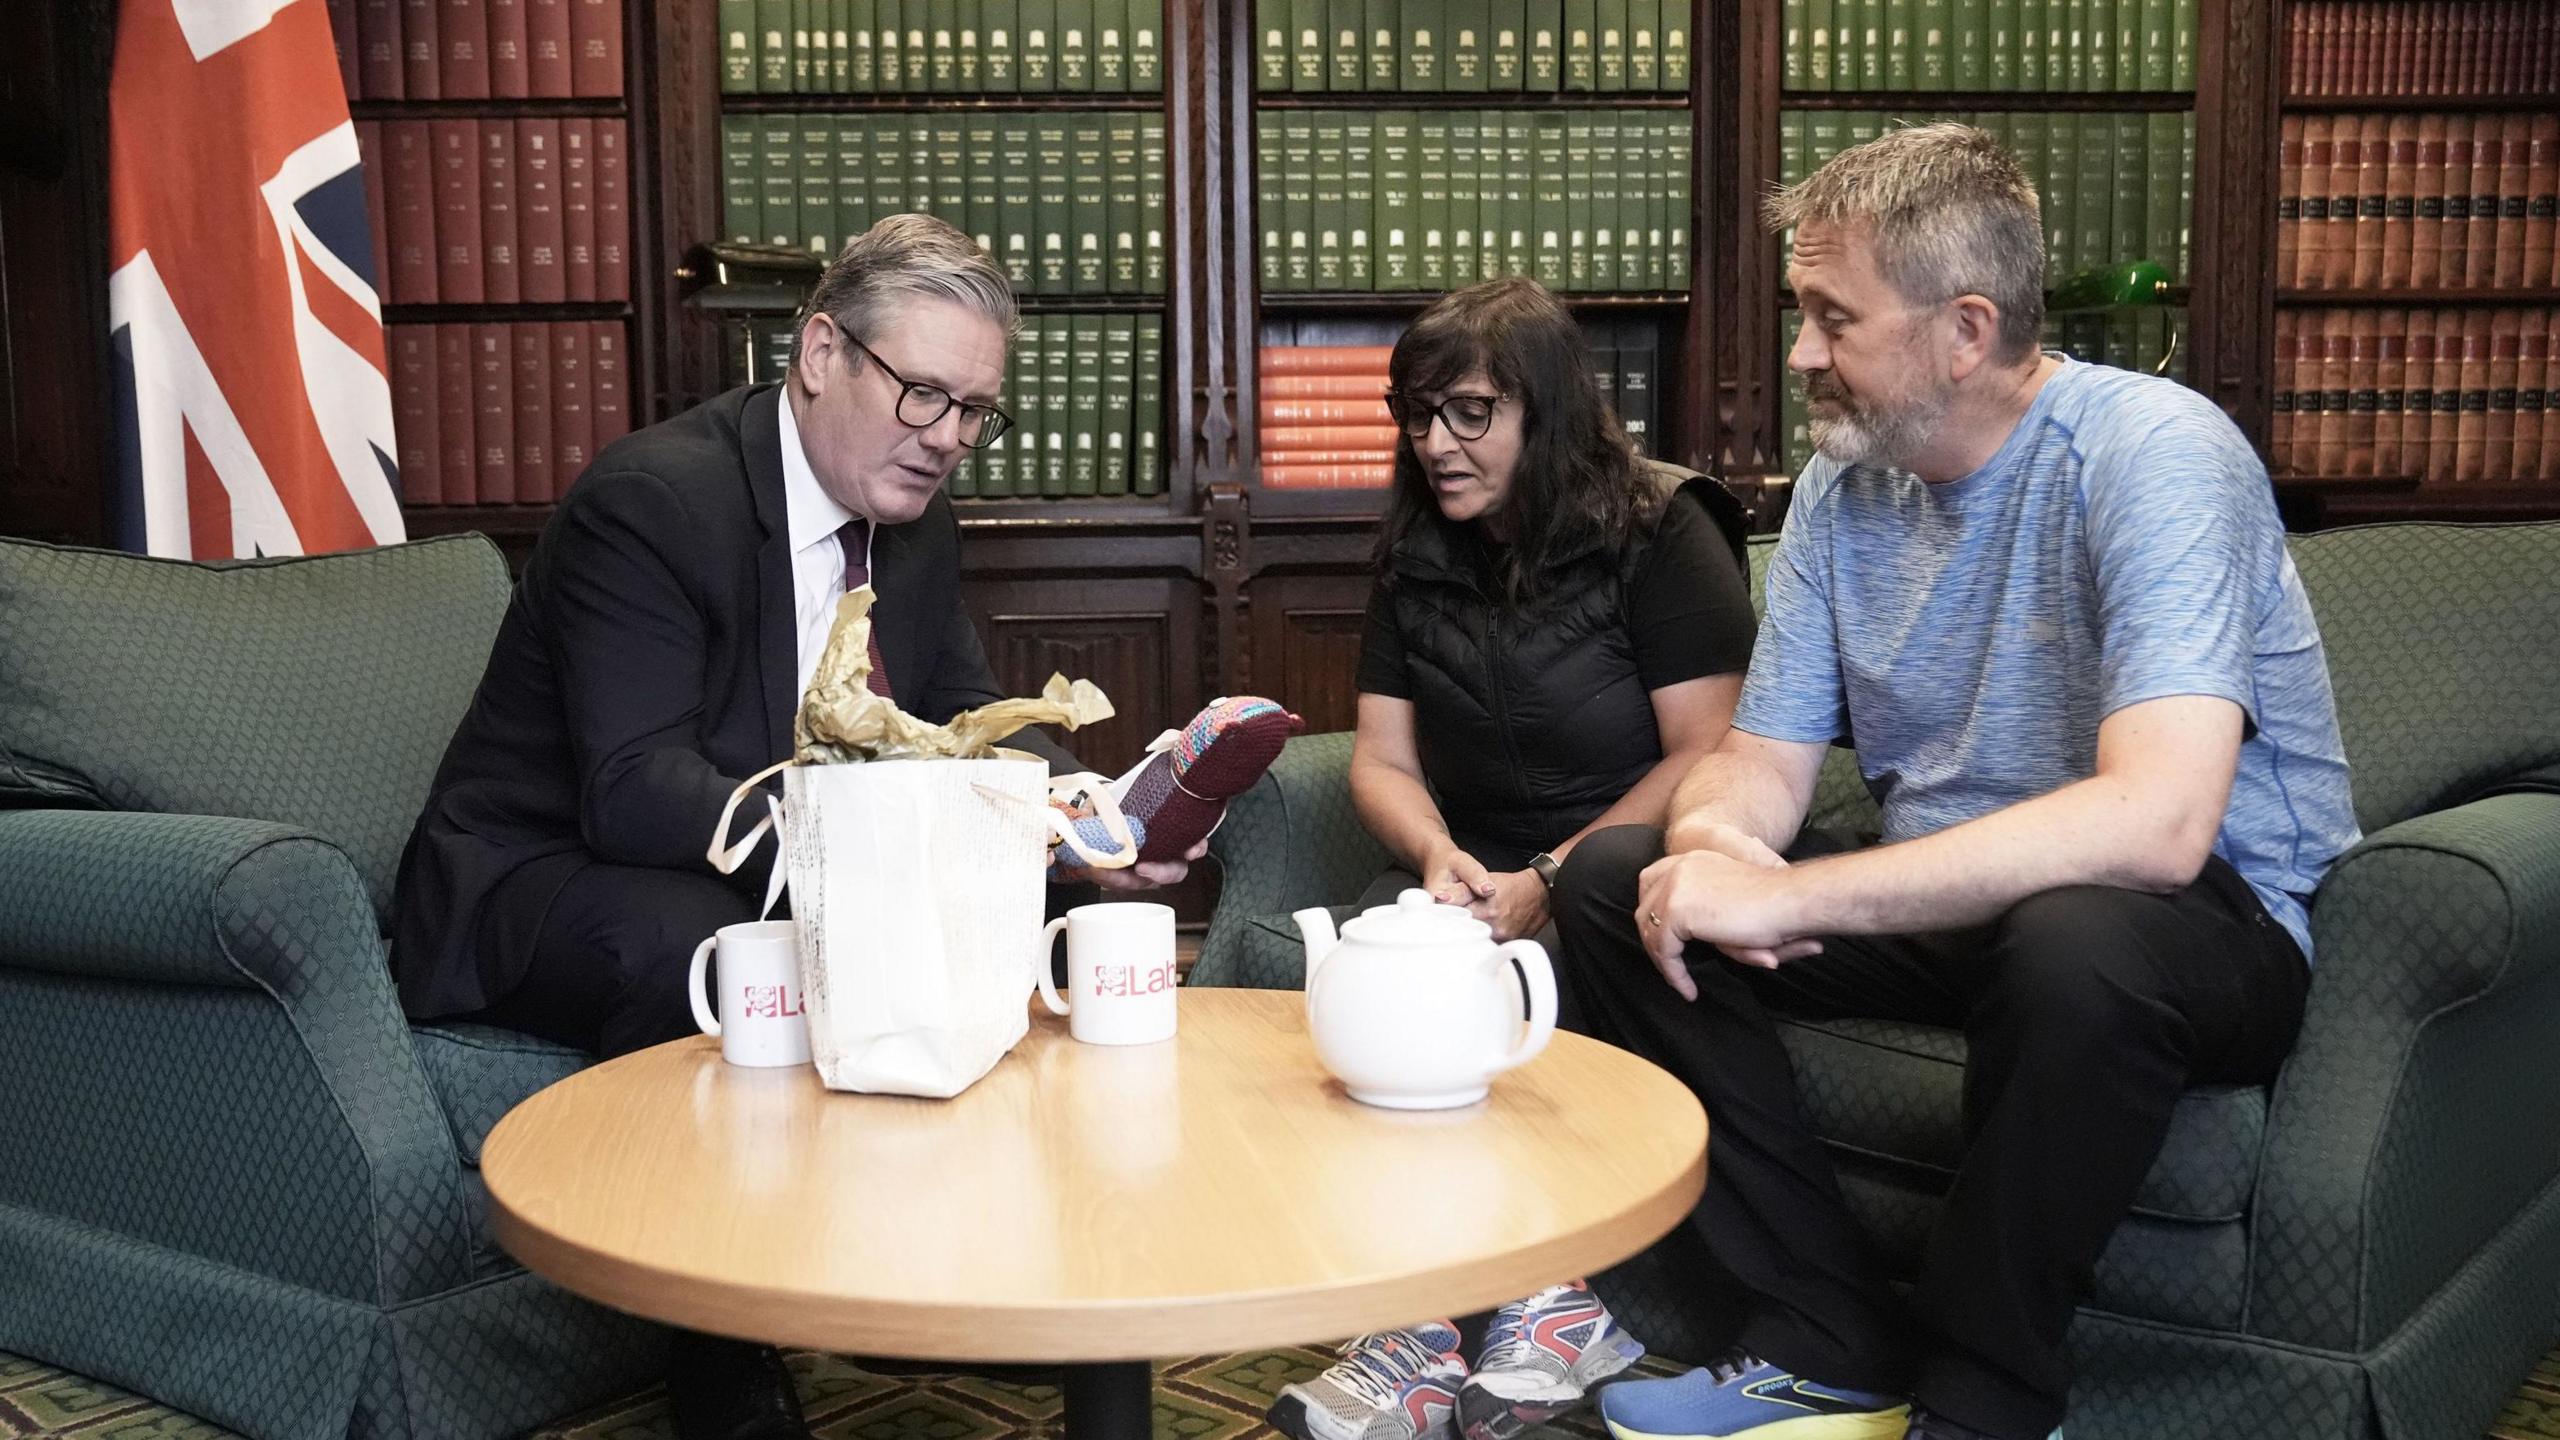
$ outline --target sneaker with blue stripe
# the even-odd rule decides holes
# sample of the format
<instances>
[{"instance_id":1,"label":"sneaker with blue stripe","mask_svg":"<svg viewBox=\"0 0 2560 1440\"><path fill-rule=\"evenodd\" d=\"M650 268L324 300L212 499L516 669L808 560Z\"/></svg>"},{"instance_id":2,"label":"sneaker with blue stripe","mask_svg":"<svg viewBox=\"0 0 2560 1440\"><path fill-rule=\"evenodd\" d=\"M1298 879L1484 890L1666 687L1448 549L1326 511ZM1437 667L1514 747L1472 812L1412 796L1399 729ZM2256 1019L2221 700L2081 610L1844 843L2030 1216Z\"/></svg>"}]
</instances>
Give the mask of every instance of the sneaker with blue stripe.
<instances>
[{"instance_id":1,"label":"sneaker with blue stripe","mask_svg":"<svg viewBox=\"0 0 2560 1440\"><path fill-rule=\"evenodd\" d=\"M1453 1418L1458 1388L1467 1373L1458 1352L1459 1336L1454 1326L1444 1320L1360 1336L1344 1344L1337 1362L1312 1380L1285 1386L1265 1416L1269 1424L1294 1440L1454 1440Z\"/></svg>"},{"instance_id":2,"label":"sneaker with blue stripe","mask_svg":"<svg viewBox=\"0 0 2560 1440\"><path fill-rule=\"evenodd\" d=\"M1747 1437L1751 1440L1902 1440L1910 1408L1897 1396L1823 1384L1789 1372L1745 1352L1736 1351L1685 1375L1663 1380L1619 1381L1600 1392L1601 1416L1617 1440L1706 1440L1710 1437Z\"/></svg>"},{"instance_id":3,"label":"sneaker with blue stripe","mask_svg":"<svg viewBox=\"0 0 2560 1440\"><path fill-rule=\"evenodd\" d=\"M1458 1392L1457 1421L1463 1440L1511 1440L1529 1427L1542 1424L1582 1404L1592 1388L1625 1370L1644 1354L1644 1346L1629 1334L1583 1281L1549 1286L1532 1296L1502 1307L1492 1319L1474 1371Z\"/></svg>"}]
</instances>

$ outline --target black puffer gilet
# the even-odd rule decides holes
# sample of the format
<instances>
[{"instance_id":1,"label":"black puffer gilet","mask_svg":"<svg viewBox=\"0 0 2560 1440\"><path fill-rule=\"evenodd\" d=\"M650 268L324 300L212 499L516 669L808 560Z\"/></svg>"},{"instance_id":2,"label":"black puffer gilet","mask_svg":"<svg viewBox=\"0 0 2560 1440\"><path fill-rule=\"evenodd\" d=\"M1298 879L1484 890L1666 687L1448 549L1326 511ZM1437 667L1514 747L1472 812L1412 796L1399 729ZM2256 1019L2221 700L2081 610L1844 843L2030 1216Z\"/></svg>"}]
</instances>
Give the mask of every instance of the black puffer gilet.
<instances>
[{"instance_id":1,"label":"black puffer gilet","mask_svg":"<svg viewBox=\"0 0 2560 1440\"><path fill-rule=\"evenodd\" d=\"M1500 605L1487 559L1474 535L1431 523L1414 527L1389 558L1391 614L1404 647L1421 766L1454 840L1494 870L1518 869L1531 856L1573 835L1640 780L1663 754L1648 692L1638 670L1626 606L1657 523L1648 519L1617 555L1595 548L1559 560L1553 582L1521 611ZM1714 509L1699 489L1713 481L1691 481L1664 502Z\"/></svg>"}]
</instances>

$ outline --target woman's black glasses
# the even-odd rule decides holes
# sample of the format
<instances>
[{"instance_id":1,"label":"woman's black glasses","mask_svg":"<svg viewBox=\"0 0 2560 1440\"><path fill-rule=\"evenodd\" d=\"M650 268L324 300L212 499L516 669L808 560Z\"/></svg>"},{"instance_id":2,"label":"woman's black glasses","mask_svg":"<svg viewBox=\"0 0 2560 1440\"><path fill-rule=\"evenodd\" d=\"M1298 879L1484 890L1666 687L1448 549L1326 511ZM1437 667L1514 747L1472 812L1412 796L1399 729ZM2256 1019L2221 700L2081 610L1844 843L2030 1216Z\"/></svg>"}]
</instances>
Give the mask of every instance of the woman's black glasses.
<instances>
[{"instance_id":1,"label":"woman's black glasses","mask_svg":"<svg viewBox=\"0 0 2560 1440\"><path fill-rule=\"evenodd\" d=\"M1405 436L1419 442L1427 437L1433 419L1437 417L1455 439L1466 441L1481 439L1489 430L1497 405L1507 396L1460 393L1449 395L1435 405L1390 389L1384 397L1390 415Z\"/></svg>"},{"instance_id":2,"label":"woman's black glasses","mask_svg":"<svg viewBox=\"0 0 2560 1440\"><path fill-rule=\"evenodd\" d=\"M1013 422L1011 416L991 405L960 401L942 388L931 384L906 380L849 330L840 333L901 387L895 410L897 420L911 428L926 429L944 417L956 405L961 413L960 439L971 449L984 448L1005 434Z\"/></svg>"}]
</instances>

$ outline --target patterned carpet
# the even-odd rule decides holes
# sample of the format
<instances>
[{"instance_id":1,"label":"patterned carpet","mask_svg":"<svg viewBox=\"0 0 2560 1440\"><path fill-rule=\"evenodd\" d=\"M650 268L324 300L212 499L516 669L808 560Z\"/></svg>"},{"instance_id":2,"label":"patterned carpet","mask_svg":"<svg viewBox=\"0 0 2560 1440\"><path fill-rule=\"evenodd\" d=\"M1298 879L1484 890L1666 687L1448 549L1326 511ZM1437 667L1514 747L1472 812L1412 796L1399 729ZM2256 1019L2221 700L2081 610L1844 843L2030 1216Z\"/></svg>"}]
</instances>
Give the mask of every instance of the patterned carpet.
<instances>
[{"instance_id":1,"label":"patterned carpet","mask_svg":"<svg viewBox=\"0 0 2560 1440\"><path fill-rule=\"evenodd\" d=\"M823 1440L992 1440L1057 1437L1060 1402L1056 1389L948 1375L884 1377L867 1373L836 1357L802 1353L790 1358L813 1430ZM81 1440L237 1440L231 1433L124 1392L17 1357L0 1353L0 1440L77 1437ZM1259 1416L1281 1386L1319 1371L1330 1357L1315 1350L1289 1349L1166 1363L1158 1371L1156 1440L1271 1440ZM660 1394L650 1390L541 1430L528 1440L673 1440L673 1427ZM2488 1433L2491 1440L2549 1440L2560 1435L2560 1350L2546 1356ZM1551 1427L1555 1440L1598 1440L1601 1431L1586 1415ZM1677 1369L1648 1359L1641 1368L1660 1374Z\"/></svg>"}]
</instances>

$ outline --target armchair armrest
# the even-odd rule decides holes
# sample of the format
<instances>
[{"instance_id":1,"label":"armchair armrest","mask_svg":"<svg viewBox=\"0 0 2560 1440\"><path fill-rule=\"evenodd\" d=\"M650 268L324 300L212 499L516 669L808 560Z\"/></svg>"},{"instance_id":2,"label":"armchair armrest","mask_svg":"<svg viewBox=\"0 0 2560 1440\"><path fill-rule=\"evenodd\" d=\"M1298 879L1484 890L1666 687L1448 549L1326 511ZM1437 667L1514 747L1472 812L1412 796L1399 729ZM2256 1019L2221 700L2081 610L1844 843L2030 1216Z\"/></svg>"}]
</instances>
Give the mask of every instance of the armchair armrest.
<instances>
[{"instance_id":1,"label":"armchair armrest","mask_svg":"<svg viewBox=\"0 0 2560 1440\"><path fill-rule=\"evenodd\" d=\"M1353 901L1393 858L1366 831L1353 811L1348 780L1352 733L1334 732L1292 738L1256 786L1231 802L1224 821L1211 838L1211 853L1221 864L1221 893L1192 976L1202 984L1239 984L1237 961L1252 918Z\"/></svg>"},{"instance_id":2,"label":"armchair armrest","mask_svg":"<svg viewBox=\"0 0 2560 1440\"><path fill-rule=\"evenodd\" d=\"M2508 794L2417 817L2374 834L2338 862L2320 890L2312 917L2316 955L2303 1030L2275 1089L2254 1221L2252 1331L2322 1348L2363 1349L2387 1335L2556 1176L2560 1166L2543 1139L2560 1130L2560 1094L2548 1082L2548 1056L2560 1050L2560 794Z\"/></svg>"},{"instance_id":3,"label":"armchair armrest","mask_svg":"<svg viewBox=\"0 0 2560 1440\"><path fill-rule=\"evenodd\" d=\"M0 812L0 865L12 902L0 908L0 1090L33 1099L0 1111L0 1143L22 1154L84 1155L83 1165L13 1167L0 1177L0 1205L26 1206L320 1289L387 1305L445 1288L469 1277L469 1217L452 1138L416 1058L392 985L376 915L355 869L337 845L294 827L228 817L37 810Z\"/></svg>"}]
</instances>

